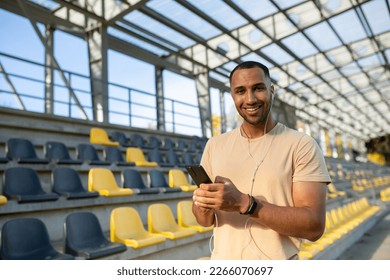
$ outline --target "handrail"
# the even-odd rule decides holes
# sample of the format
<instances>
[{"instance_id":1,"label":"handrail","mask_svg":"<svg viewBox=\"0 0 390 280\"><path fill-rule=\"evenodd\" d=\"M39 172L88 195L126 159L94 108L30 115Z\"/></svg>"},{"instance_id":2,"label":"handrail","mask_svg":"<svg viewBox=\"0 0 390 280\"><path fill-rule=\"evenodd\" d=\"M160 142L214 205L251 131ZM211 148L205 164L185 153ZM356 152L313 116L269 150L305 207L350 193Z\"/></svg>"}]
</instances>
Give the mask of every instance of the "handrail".
<instances>
[{"instance_id":1,"label":"handrail","mask_svg":"<svg viewBox=\"0 0 390 280\"><path fill-rule=\"evenodd\" d=\"M145 110L156 109L157 105L157 96L153 93L112 82L108 82L109 102L115 102L115 108L109 108L109 114L127 117L129 121L129 125L143 127L150 129L157 128L157 112L154 114L142 114L135 112ZM187 110L197 110L199 106L170 98L163 97L164 104L169 104L165 110L165 123L168 131L175 132L179 130L181 134L187 134L183 131L189 130L188 134L192 135L201 134L201 127L193 124L199 123L199 113L191 114ZM55 71L61 71L68 76L72 90L78 95L82 94L85 95L80 101L83 108L87 112L92 116L92 94L90 88L91 77L78 73L57 68L53 66L49 66L35 61L0 52L0 59L2 57L28 64L44 68L50 68ZM55 92L53 99L53 104L61 105L61 107L67 106L68 110L64 109L58 109L53 114L80 119L76 115L72 113L72 108L77 108L76 103L69 95L66 102L60 95L59 90L68 90L68 87L59 83L53 83L53 87ZM42 87L42 93L30 92L26 92L25 86L16 86L15 89L22 88L22 90L17 90L17 94L22 100L27 98L39 101L38 105L31 106L26 106L25 110L43 113L45 112L45 86ZM0 78L2 75L10 77L15 85L26 85L26 83L35 83L39 85L47 85L43 74L41 79L26 73L14 73L10 72L5 69L6 73L0 70ZM153 102L134 101L133 94L139 94L143 97L147 98L154 97ZM110 93L110 89L117 88L125 91L123 99ZM5 85L0 84L0 94L14 96L14 94L5 87ZM79 79L88 79L88 89L84 86L77 85L75 81L76 76ZM122 122L117 122L113 116L108 119L108 123L119 124L125 124ZM0 106L7 107L11 107L7 104L1 102L5 98L0 98ZM146 120L151 126L139 125ZM118 107L126 108L126 113L118 109Z\"/></svg>"}]
</instances>

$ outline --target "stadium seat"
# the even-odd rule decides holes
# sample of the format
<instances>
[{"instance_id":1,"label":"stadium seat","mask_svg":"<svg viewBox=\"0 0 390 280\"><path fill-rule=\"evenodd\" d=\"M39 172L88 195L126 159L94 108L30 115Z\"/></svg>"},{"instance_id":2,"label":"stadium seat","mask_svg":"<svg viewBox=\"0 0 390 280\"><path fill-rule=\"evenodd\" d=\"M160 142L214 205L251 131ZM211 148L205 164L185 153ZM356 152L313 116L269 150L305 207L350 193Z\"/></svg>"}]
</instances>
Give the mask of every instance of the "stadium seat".
<instances>
[{"instance_id":1,"label":"stadium seat","mask_svg":"<svg viewBox=\"0 0 390 280\"><path fill-rule=\"evenodd\" d=\"M116 242L112 242L104 236L100 223L96 215L90 212L78 212L67 215L65 222L65 252L72 255L82 257L88 259L95 259L125 251L126 247L124 244Z\"/></svg>"},{"instance_id":2,"label":"stadium seat","mask_svg":"<svg viewBox=\"0 0 390 280\"><path fill-rule=\"evenodd\" d=\"M146 140L142 135L137 133L133 133L130 138L131 140L131 146L133 147L137 147L141 149L141 150L150 149L151 149L151 147Z\"/></svg>"},{"instance_id":3,"label":"stadium seat","mask_svg":"<svg viewBox=\"0 0 390 280\"><path fill-rule=\"evenodd\" d=\"M130 140L126 137L125 133L119 131L115 131L111 133L111 138L116 141L119 142L122 147L128 147L132 146Z\"/></svg>"},{"instance_id":4,"label":"stadium seat","mask_svg":"<svg viewBox=\"0 0 390 280\"><path fill-rule=\"evenodd\" d=\"M10 160L8 158L4 157L0 157L0 163L6 163Z\"/></svg>"},{"instance_id":5,"label":"stadium seat","mask_svg":"<svg viewBox=\"0 0 390 280\"><path fill-rule=\"evenodd\" d=\"M213 226L207 227L201 226L197 221L195 216L192 211L193 202L191 201L179 201L177 205L178 224L183 227L186 228L191 228L201 233L213 230Z\"/></svg>"},{"instance_id":6,"label":"stadium seat","mask_svg":"<svg viewBox=\"0 0 390 280\"><path fill-rule=\"evenodd\" d=\"M194 229L186 228L179 226L175 220L172 212L168 205L161 203L156 203L148 206L148 231L151 233L155 233L160 234L172 240L187 237L196 234L196 232Z\"/></svg>"},{"instance_id":7,"label":"stadium seat","mask_svg":"<svg viewBox=\"0 0 390 280\"><path fill-rule=\"evenodd\" d=\"M112 242L119 242L124 244L135 249L153 245L161 243L165 241L165 237L161 235L150 233L145 229L142 221L137 210L131 207L119 207L112 210L110 217L110 237Z\"/></svg>"},{"instance_id":8,"label":"stadium seat","mask_svg":"<svg viewBox=\"0 0 390 280\"><path fill-rule=\"evenodd\" d=\"M172 187L180 187L183 191L187 192L191 192L195 190L197 187L198 186L189 183L185 174L184 171L183 171L179 169L171 169L170 171L169 169L168 178L169 186Z\"/></svg>"},{"instance_id":9,"label":"stadium seat","mask_svg":"<svg viewBox=\"0 0 390 280\"><path fill-rule=\"evenodd\" d=\"M167 150L167 161L174 166L179 167L184 167L186 165L179 157L177 153L173 150L169 150L168 152Z\"/></svg>"},{"instance_id":10,"label":"stadium seat","mask_svg":"<svg viewBox=\"0 0 390 280\"><path fill-rule=\"evenodd\" d=\"M4 173L4 177L3 194L9 199L14 199L20 203L31 202L36 202L51 201L56 200L60 197L55 193L48 193L43 190L40 181L39 177L36 171L30 168L24 167L11 167L6 169Z\"/></svg>"},{"instance_id":11,"label":"stadium seat","mask_svg":"<svg viewBox=\"0 0 390 280\"><path fill-rule=\"evenodd\" d=\"M54 192L67 198L68 199L91 198L99 197L99 193L95 191L87 191L83 186L79 175L77 171L73 169L69 168L61 167L63 168L55 168L52 173L53 187Z\"/></svg>"},{"instance_id":12,"label":"stadium seat","mask_svg":"<svg viewBox=\"0 0 390 280\"><path fill-rule=\"evenodd\" d=\"M113 196L125 196L132 195L133 191L130 189L120 188L117 184L114 175L111 170L103 168L93 168L89 170L88 179L88 191L97 191L100 195L112 197Z\"/></svg>"},{"instance_id":13,"label":"stadium seat","mask_svg":"<svg viewBox=\"0 0 390 280\"><path fill-rule=\"evenodd\" d=\"M154 148L156 149L153 149L148 152L148 156L149 160L154 161L152 162L157 162L157 164L161 167L174 167L174 164L167 162L163 156L161 150Z\"/></svg>"},{"instance_id":14,"label":"stadium seat","mask_svg":"<svg viewBox=\"0 0 390 280\"><path fill-rule=\"evenodd\" d=\"M171 138L167 137L165 137L163 143L163 149L168 150L177 150L177 145L176 141Z\"/></svg>"},{"instance_id":15,"label":"stadium seat","mask_svg":"<svg viewBox=\"0 0 390 280\"><path fill-rule=\"evenodd\" d=\"M140 148L136 147L130 147L126 149L126 161L130 162L134 162L136 166L149 167L158 167L158 166L157 162L148 161L145 157L142 150Z\"/></svg>"},{"instance_id":16,"label":"stadium seat","mask_svg":"<svg viewBox=\"0 0 390 280\"><path fill-rule=\"evenodd\" d=\"M153 169L149 171L151 186L151 188L157 188L161 191L165 193L180 192L182 191L182 189L178 187L170 187L162 171Z\"/></svg>"},{"instance_id":17,"label":"stadium seat","mask_svg":"<svg viewBox=\"0 0 390 280\"><path fill-rule=\"evenodd\" d=\"M61 253L55 249L51 243L46 226L41 220L34 218L15 218L4 223L1 234L1 238L0 259L5 260L67 260L76 259L71 255Z\"/></svg>"},{"instance_id":18,"label":"stadium seat","mask_svg":"<svg viewBox=\"0 0 390 280\"><path fill-rule=\"evenodd\" d=\"M177 149L181 152L188 151L188 147L189 149L187 142L183 139L178 139L177 142Z\"/></svg>"},{"instance_id":19,"label":"stadium seat","mask_svg":"<svg viewBox=\"0 0 390 280\"><path fill-rule=\"evenodd\" d=\"M122 152L117 147L113 147L107 146L104 151L106 161L117 165L118 166L135 166L135 163L133 162L129 162L125 161L122 155Z\"/></svg>"},{"instance_id":20,"label":"stadium seat","mask_svg":"<svg viewBox=\"0 0 390 280\"><path fill-rule=\"evenodd\" d=\"M162 141L156 136L152 135L148 137L148 144L151 149L157 149L161 150L163 149L162 145Z\"/></svg>"},{"instance_id":21,"label":"stadium seat","mask_svg":"<svg viewBox=\"0 0 390 280\"><path fill-rule=\"evenodd\" d=\"M193 165L198 164L200 163L196 160L195 159L193 154L189 152L184 152L183 155L183 161L184 165Z\"/></svg>"},{"instance_id":22,"label":"stadium seat","mask_svg":"<svg viewBox=\"0 0 390 280\"><path fill-rule=\"evenodd\" d=\"M58 164L81 164L84 162L81 160L71 159L68 149L65 144L61 142L49 141L45 143L45 156L48 160L56 162Z\"/></svg>"},{"instance_id":23,"label":"stadium seat","mask_svg":"<svg viewBox=\"0 0 390 280\"><path fill-rule=\"evenodd\" d=\"M333 183L329 183L327 186L330 193L336 196L336 197L340 197L345 195L346 193L345 191L341 191L337 190L337 189Z\"/></svg>"},{"instance_id":24,"label":"stadium seat","mask_svg":"<svg viewBox=\"0 0 390 280\"><path fill-rule=\"evenodd\" d=\"M104 129L100 128L94 127L90 129L90 143L93 144L98 144L108 146L119 146L119 142L111 141L108 136L107 132Z\"/></svg>"},{"instance_id":25,"label":"stadium seat","mask_svg":"<svg viewBox=\"0 0 390 280\"><path fill-rule=\"evenodd\" d=\"M42 164L46 164L50 161L48 159L38 158L34 147L31 141L27 139L21 138L12 138L7 140L6 147L6 155L9 160L14 160L19 163Z\"/></svg>"},{"instance_id":26,"label":"stadium seat","mask_svg":"<svg viewBox=\"0 0 390 280\"><path fill-rule=\"evenodd\" d=\"M142 194L156 194L160 192L160 190L155 188L148 188L145 184L143 180L141 175L138 170L130 169L126 169L122 171L123 181L123 187L126 188L132 189L135 193Z\"/></svg>"},{"instance_id":27,"label":"stadium seat","mask_svg":"<svg viewBox=\"0 0 390 280\"><path fill-rule=\"evenodd\" d=\"M0 195L0 205L3 205L7 203L7 201L8 201L6 197L2 195Z\"/></svg>"},{"instance_id":28,"label":"stadium seat","mask_svg":"<svg viewBox=\"0 0 390 280\"><path fill-rule=\"evenodd\" d=\"M83 161L90 165L109 165L112 163L105 161L101 160L99 157L96 149L93 145L85 143L81 143L83 144L78 144L77 149L78 155L78 159Z\"/></svg>"}]
</instances>

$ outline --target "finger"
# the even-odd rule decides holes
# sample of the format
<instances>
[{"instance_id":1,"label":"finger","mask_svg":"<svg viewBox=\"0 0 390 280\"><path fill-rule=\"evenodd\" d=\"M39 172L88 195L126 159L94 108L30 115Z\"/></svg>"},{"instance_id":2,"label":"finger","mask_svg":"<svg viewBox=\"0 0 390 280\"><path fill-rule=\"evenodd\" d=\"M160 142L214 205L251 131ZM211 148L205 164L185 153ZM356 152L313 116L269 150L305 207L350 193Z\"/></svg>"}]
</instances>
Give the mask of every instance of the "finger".
<instances>
[{"instance_id":1,"label":"finger","mask_svg":"<svg viewBox=\"0 0 390 280\"><path fill-rule=\"evenodd\" d=\"M232 182L229 180L231 179L229 179L225 177L220 176L216 176L215 181L215 183L220 183L224 184Z\"/></svg>"}]
</instances>

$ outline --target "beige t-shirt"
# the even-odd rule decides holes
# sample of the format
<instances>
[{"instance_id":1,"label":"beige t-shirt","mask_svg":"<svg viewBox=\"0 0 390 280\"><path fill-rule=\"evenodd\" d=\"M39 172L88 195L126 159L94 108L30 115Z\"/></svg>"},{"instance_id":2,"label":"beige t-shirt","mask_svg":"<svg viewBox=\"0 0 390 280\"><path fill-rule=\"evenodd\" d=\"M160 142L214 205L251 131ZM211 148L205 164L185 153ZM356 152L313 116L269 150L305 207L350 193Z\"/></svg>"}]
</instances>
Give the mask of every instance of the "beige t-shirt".
<instances>
[{"instance_id":1,"label":"beige t-shirt","mask_svg":"<svg viewBox=\"0 0 390 280\"><path fill-rule=\"evenodd\" d=\"M264 136L249 141L241 135L239 128L225 134L211 138L205 148L201 163L213 181L217 175L229 178L241 192L251 194L255 197L280 206L293 206L292 193L292 183L300 181L331 182L322 153L316 142L310 136L288 128L279 122L273 129ZM300 243L299 239L282 235L249 219L244 215L237 213L222 211L217 211L216 226L214 230L214 247L211 259L288 259L297 253ZM252 187L252 178L255 174L255 179ZM259 164L258 171L254 171Z\"/></svg>"}]
</instances>

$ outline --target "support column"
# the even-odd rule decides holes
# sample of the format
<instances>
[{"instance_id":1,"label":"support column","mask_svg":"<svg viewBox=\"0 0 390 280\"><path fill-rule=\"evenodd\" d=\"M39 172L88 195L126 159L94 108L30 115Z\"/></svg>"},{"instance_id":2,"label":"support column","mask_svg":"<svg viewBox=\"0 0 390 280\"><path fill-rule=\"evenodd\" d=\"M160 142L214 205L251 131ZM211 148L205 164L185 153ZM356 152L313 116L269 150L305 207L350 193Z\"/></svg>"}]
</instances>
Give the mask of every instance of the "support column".
<instances>
[{"instance_id":1,"label":"support column","mask_svg":"<svg viewBox=\"0 0 390 280\"><path fill-rule=\"evenodd\" d=\"M99 25L87 32L87 37L89 56L89 62L91 82L92 101L93 109L93 119L99 122L108 122L108 84L107 55L108 51L107 40L107 30L106 26Z\"/></svg>"},{"instance_id":2,"label":"support column","mask_svg":"<svg viewBox=\"0 0 390 280\"><path fill-rule=\"evenodd\" d=\"M45 114L54 114L54 68L54 64L53 60L54 56L54 29L51 25L46 25L45 40L46 44L45 45Z\"/></svg>"},{"instance_id":3,"label":"support column","mask_svg":"<svg viewBox=\"0 0 390 280\"><path fill-rule=\"evenodd\" d=\"M220 88L219 93L220 106L221 118L221 134L225 133L227 129L227 122L226 113L225 106L226 108L225 99L225 95L223 90L221 89Z\"/></svg>"},{"instance_id":4,"label":"support column","mask_svg":"<svg viewBox=\"0 0 390 280\"><path fill-rule=\"evenodd\" d=\"M155 75L156 95L157 116L157 129L163 131L167 130L166 129L165 124L165 108L164 99L163 78L163 68L156 66L155 67Z\"/></svg>"},{"instance_id":5,"label":"support column","mask_svg":"<svg viewBox=\"0 0 390 280\"><path fill-rule=\"evenodd\" d=\"M202 136L210 138L212 135L212 124L211 107L210 100L209 85L209 81L208 72L204 72L197 75L195 79L199 107L202 132Z\"/></svg>"}]
</instances>

